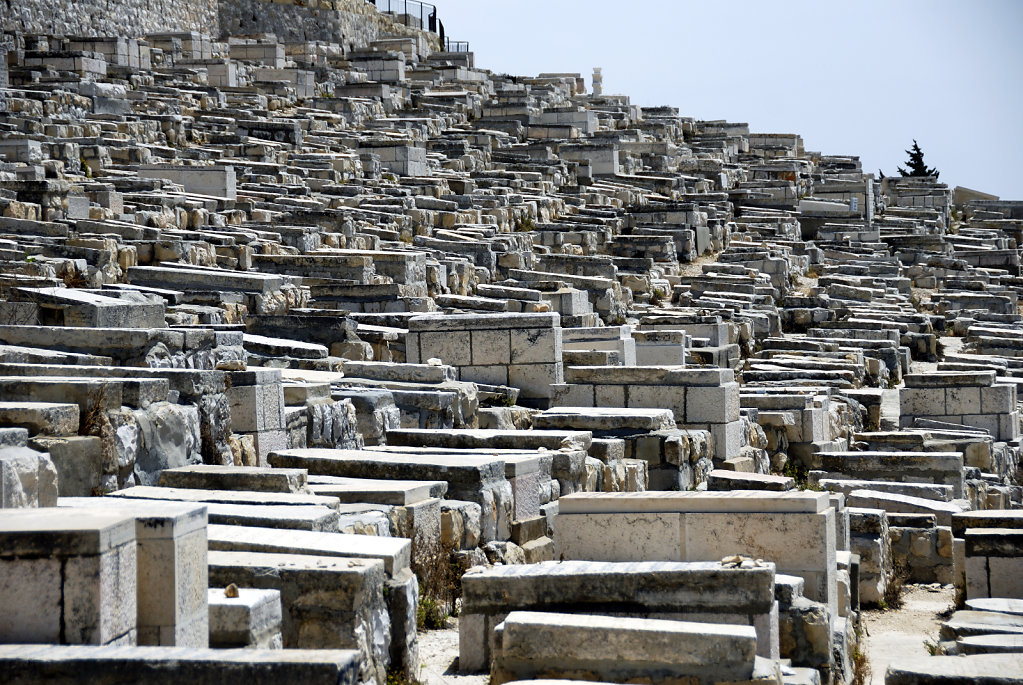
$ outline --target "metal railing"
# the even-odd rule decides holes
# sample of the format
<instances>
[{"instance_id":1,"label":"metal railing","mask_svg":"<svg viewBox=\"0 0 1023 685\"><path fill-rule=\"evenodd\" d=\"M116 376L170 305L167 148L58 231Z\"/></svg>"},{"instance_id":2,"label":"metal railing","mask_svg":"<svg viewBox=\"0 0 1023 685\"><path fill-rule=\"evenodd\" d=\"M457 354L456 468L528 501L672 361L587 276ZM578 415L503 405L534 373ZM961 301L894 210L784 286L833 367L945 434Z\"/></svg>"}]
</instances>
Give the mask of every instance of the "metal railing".
<instances>
[{"instance_id":1,"label":"metal railing","mask_svg":"<svg viewBox=\"0 0 1023 685\"><path fill-rule=\"evenodd\" d=\"M453 41L447 38L444 43L445 51L448 52L465 53L469 52L469 41Z\"/></svg>"},{"instance_id":2,"label":"metal railing","mask_svg":"<svg viewBox=\"0 0 1023 685\"><path fill-rule=\"evenodd\" d=\"M434 5L413 0L367 0L383 13L394 15L396 19L405 25L428 30L434 33L438 33L437 9Z\"/></svg>"},{"instance_id":3,"label":"metal railing","mask_svg":"<svg viewBox=\"0 0 1023 685\"><path fill-rule=\"evenodd\" d=\"M423 29L436 34L440 37L441 42L447 52L469 52L469 43L465 41L452 41L446 37L443 23L438 18L436 5L415 0L366 0L375 6L380 12L391 15L399 22L406 26Z\"/></svg>"}]
</instances>

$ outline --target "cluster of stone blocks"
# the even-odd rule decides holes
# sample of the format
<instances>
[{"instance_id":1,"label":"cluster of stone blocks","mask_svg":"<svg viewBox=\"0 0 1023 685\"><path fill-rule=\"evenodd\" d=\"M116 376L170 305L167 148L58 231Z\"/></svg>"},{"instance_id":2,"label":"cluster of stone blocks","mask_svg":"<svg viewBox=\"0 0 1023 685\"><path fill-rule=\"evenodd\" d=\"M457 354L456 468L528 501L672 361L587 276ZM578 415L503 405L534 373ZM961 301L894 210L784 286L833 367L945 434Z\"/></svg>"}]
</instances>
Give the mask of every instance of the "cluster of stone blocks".
<instances>
[{"instance_id":1,"label":"cluster of stone blocks","mask_svg":"<svg viewBox=\"0 0 1023 685\"><path fill-rule=\"evenodd\" d=\"M530 400L545 404L550 403L551 385L562 382L564 371L562 357L562 332L558 313L544 314L462 315L415 317L408 320L409 331L406 341L406 362L422 363L435 358L456 368L459 380L486 385L511 386L518 389L520 401Z\"/></svg>"},{"instance_id":2,"label":"cluster of stone blocks","mask_svg":"<svg viewBox=\"0 0 1023 685\"><path fill-rule=\"evenodd\" d=\"M1017 385L1013 383L997 383L995 371L959 371L928 374L911 374L905 377L906 388L900 394L900 422L903 427L911 427L918 421L932 421L962 425L984 430L998 441L1011 442L1018 440L1020 435L1020 417L1017 400Z\"/></svg>"},{"instance_id":3,"label":"cluster of stone blocks","mask_svg":"<svg viewBox=\"0 0 1023 685\"><path fill-rule=\"evenodd\" d=\"M695 120L670 107L640 107L571 73L515 77L475 67L473 53L442 51L435 19L358 0L178 0L163 24L134 0L110 0L141 24L119 35L87 35L64 1L51 3L55 31L43 36L35 0L0 8L0 126L0 681L85 680L383 683L440 678L422 667L421 632L438 614L458 614L457 670L493 680L840 685L856 681L862 607L884 605L902 581L953 585L968 604L942 625L941 657L890 665L889 684L979 680L1019 671L1020 536L1023 204L984 200L931 178L873 179L857 158L807 152L799 135L752 133L746 123ZM101 27L124 27L123 17L96 17Z\"/></svg>"}]
</instances>

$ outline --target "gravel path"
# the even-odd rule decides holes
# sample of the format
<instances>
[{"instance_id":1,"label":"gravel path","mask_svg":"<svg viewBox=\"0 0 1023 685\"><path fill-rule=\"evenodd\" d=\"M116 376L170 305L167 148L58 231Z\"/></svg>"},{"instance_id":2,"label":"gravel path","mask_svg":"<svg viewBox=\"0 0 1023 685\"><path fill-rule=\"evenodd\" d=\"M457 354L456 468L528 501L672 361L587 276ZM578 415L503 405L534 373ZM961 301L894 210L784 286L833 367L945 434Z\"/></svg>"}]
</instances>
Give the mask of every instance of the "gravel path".
<instances>
[{"instance_id":1,"label":"gravel path","mask_svg":"<svg viewBox=\"0 0 1023 685\"><path fill-rule=\"evenodd\" d=\"M457 672L458 640L457 618L449 618L447 629L426 631L419 634L419 650L420 662L423 666L420 678L423 685L485 685L489 680L489 673L463 675Z\"/></svg>"},{"instance_id":2,"label":"gravel path","mask_svg":"<svg viewBox=\"0 0 1023 685\"><path fill-rule=\"evenodd\" d=\"M938 617L952 605L954 591L951 586L929 585L909 585L903 595L904 603L902 609L883 611L864 611L862 617L866 643L864 650L870 664L872 685L883 685L886 670L892 660L913 656L927 656L928 652L925 646L925 639L936 643L940 624L943 619Z\"/></svg>"}]
</instances>

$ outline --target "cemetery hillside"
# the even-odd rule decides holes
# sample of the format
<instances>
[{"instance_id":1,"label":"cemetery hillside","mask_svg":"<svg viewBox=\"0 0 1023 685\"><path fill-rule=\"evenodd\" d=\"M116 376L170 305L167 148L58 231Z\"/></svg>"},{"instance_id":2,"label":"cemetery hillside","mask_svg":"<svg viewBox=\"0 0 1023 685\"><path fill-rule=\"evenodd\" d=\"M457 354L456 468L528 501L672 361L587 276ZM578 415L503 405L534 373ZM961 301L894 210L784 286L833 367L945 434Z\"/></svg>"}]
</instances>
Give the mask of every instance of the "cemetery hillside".
<instances>
[{"instance_id":1,"label":"cemetery hillside","mask_svg":"<svg viewBox=\"0 0 1023 685\"><path fill-rule=\"evenodd\" d=\"M477 64L470 35L452 35L458 15L412 0L0 0L0 684L325 685L628 683L679 685L1023 685L1023 203L944 183L914 140L901 173L866 172L854 149L838 155L807 150L799 133L757 131L741 121L699 120L672 106L644 107L605 89L601 73L504 74L502 64Z\"/></svg>"}]
</instances>

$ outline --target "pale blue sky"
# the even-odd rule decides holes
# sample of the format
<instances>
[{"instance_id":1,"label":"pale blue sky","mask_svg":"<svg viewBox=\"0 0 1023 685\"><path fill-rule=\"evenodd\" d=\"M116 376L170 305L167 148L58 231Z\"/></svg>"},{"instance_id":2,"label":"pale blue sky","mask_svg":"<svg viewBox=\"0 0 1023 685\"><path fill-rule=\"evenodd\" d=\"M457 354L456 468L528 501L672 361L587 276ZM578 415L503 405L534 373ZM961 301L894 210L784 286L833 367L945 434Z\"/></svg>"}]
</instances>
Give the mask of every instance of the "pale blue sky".
<instances>
[{"instance_id":1,"label":"pale blue sky","mask_svg":"<svg viewBox=\"0 0 1023 685\"><path fill-rule=\"evenodd\" d=\"M562 71L583 73L589 81L593 66L603 67L605 93L628 94L637 105L676 105L683 116L748 122L754 132L801 133L808 150L861 156L865 171L893 174L906 158L904 151L916 137L929 164L940 169L942 181L993 193L1008 199L1023 199L1023 0L861 0L855 3L738 1L482 0L434 0L449 37L470 41L478 66L515 75Z\"/></svg>"}]
</instances>

